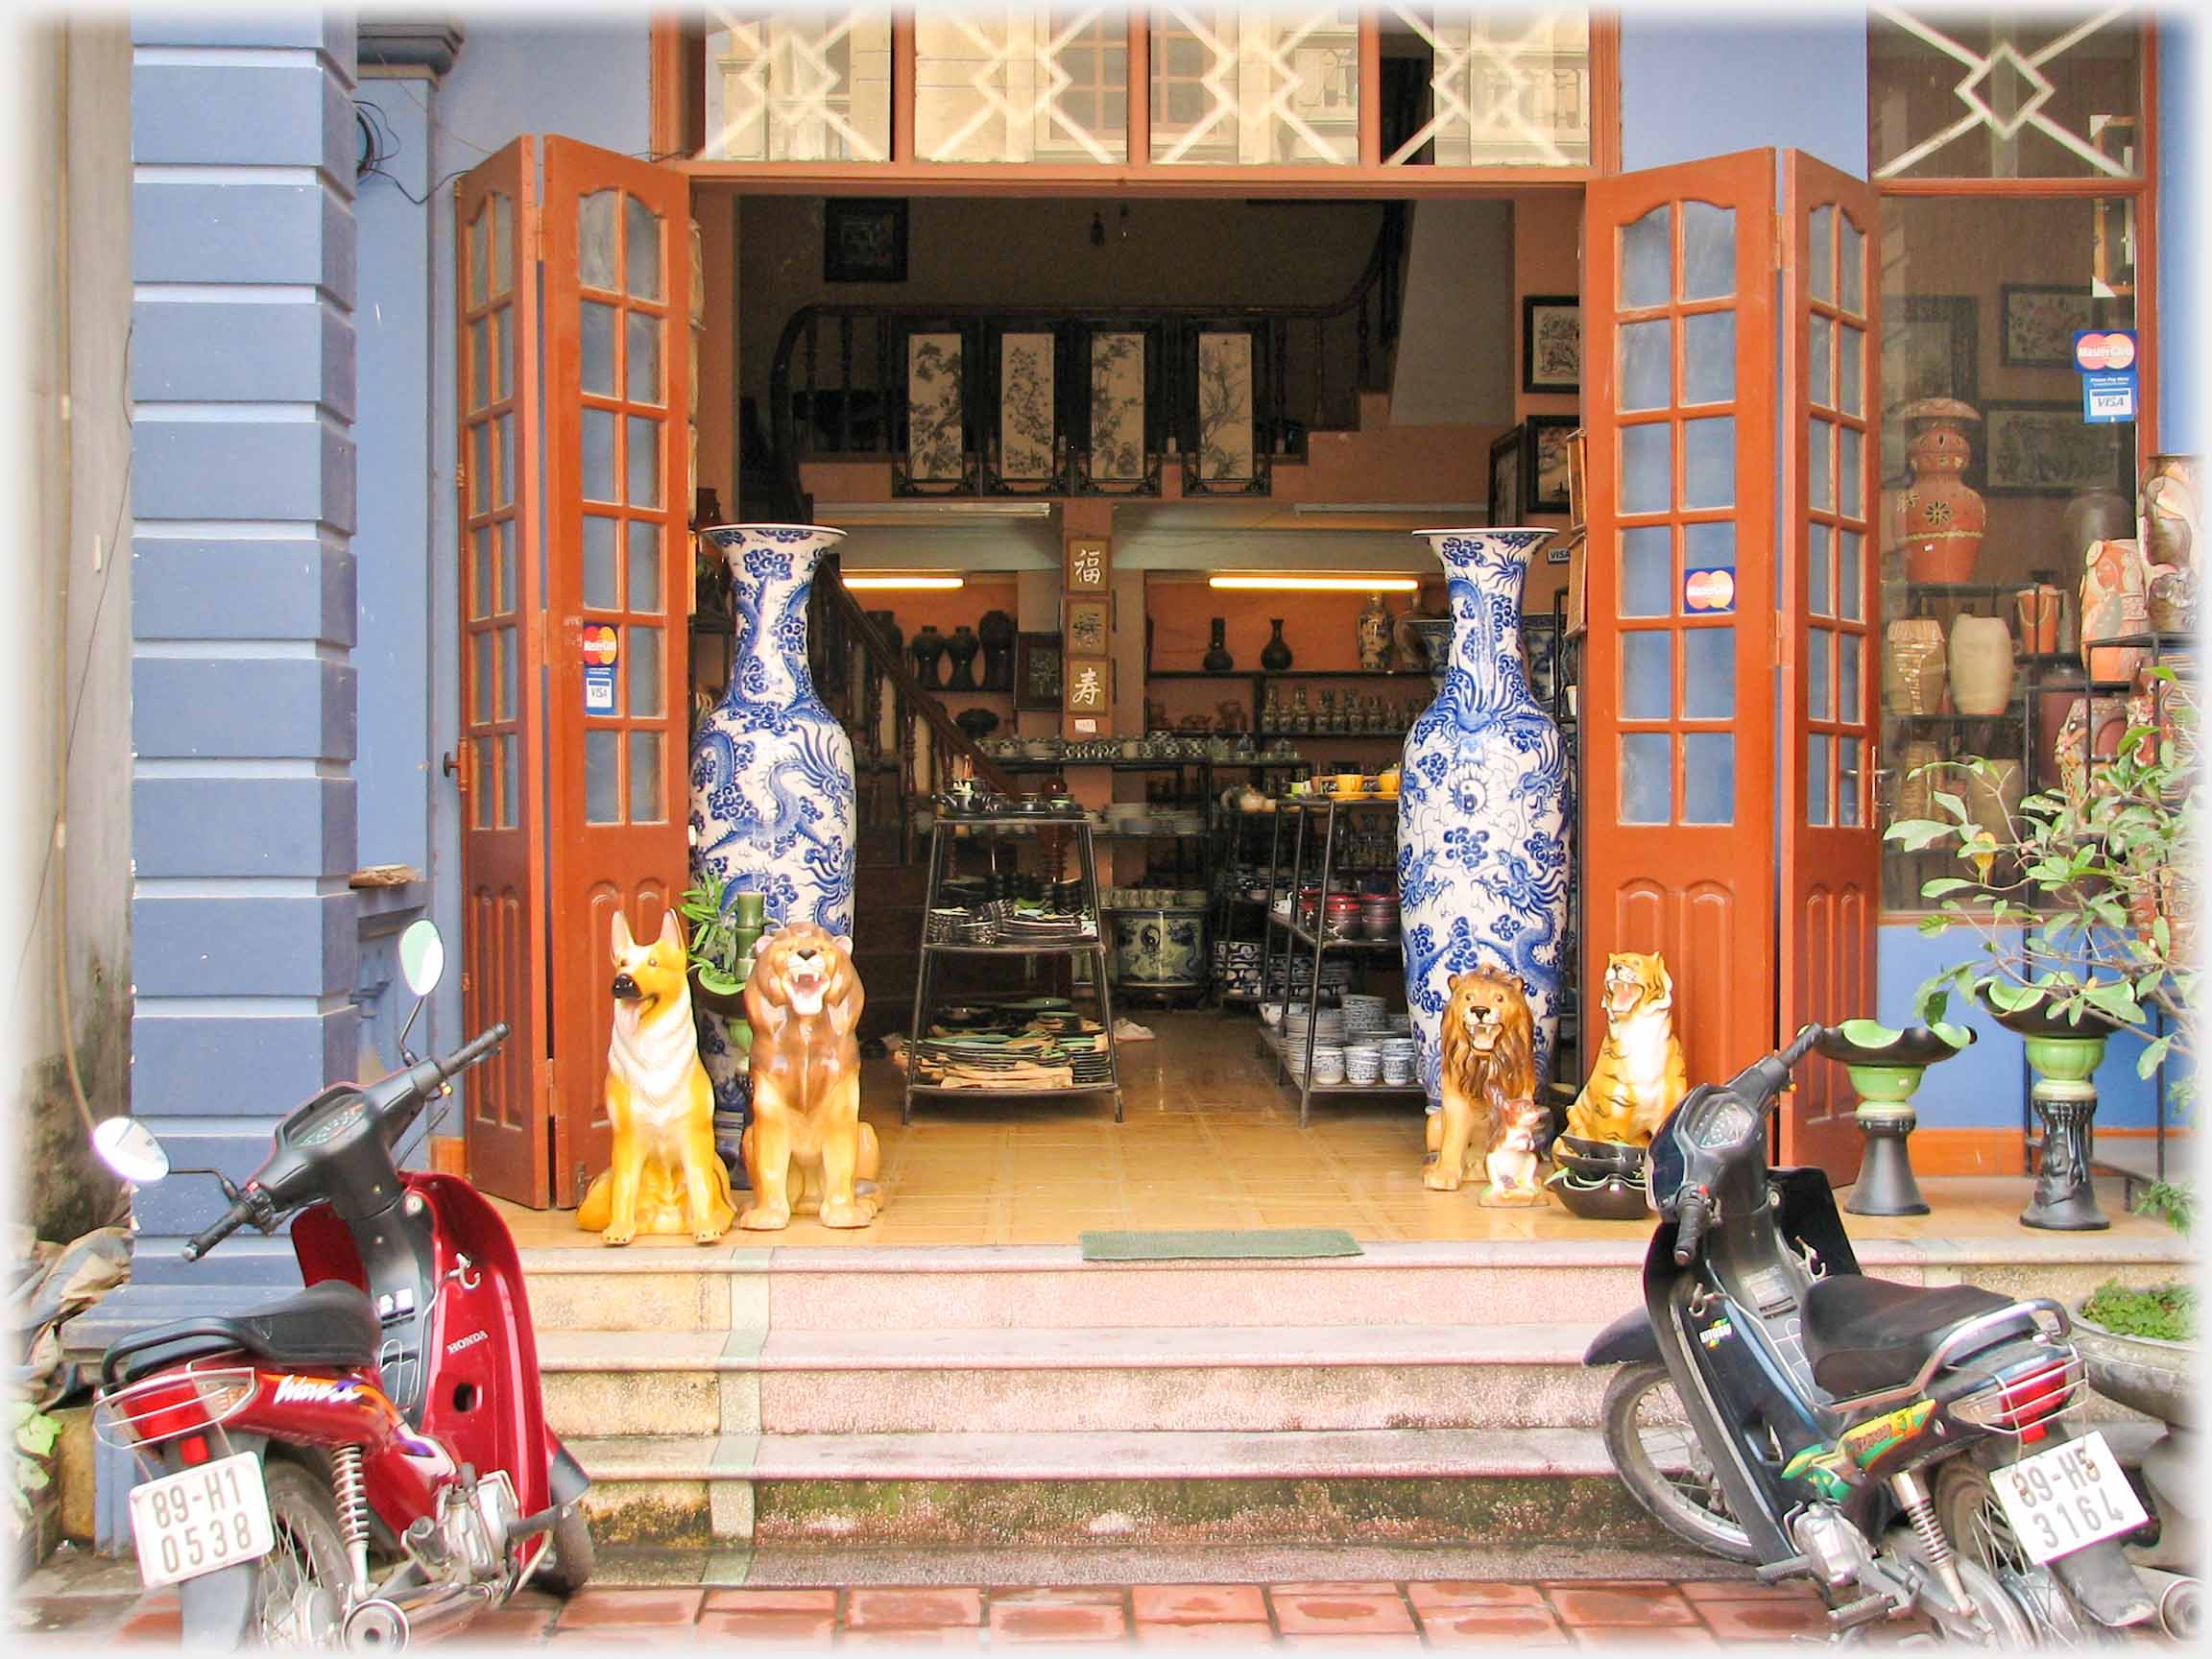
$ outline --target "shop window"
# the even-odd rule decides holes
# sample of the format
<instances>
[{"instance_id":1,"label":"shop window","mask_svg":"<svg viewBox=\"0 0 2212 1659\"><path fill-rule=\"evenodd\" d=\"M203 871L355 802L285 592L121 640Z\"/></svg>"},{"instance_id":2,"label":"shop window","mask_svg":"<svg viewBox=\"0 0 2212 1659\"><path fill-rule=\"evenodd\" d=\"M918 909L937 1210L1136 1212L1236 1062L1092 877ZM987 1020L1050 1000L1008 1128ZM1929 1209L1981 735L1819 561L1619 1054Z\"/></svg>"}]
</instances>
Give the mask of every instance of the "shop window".
<instances>
[{"instance_id":1,"label":"shop window","mask_svg":"<svg viewBox=\"0 0 2212 1659\"><path fill-rule=\"evenodd\" d=\"M711 160L868 162L888 160L891 153L891 29L888 10L798 9L763 14L713 9L708 15L703 52L705 142L699 156Z\"/></svg>"},{"instance_id":2,"label":"shop window","mask_svg":"<svg viewBox=\"0 0 2212 1659\"><path fill-rule=\"evenodd\" d=\"M1385 102L1383 160L1392 165L1485 166L1582 166L1590 162L1590 58L1588 8L1575 6L1506 11L1392 4L1378 12Z\"/></svg>"},{"instance_id":3,"label":"shop window","mask_svg":"<svg viewBox=\"0 0 2212 1659\"><path fill-rule=\"evenodd\" d=\"M1165 5L1150 12L1151 157L1155 163L1351 165L1358 160L1359 96L1358 10L1323 6L1275 14L1226 7Z\"/></svg>"},{"instance_id":4,"label":"shop window","mask_svg":"<svg viewBox=\"0 0 2212 1659\"><path fill-rule=\"evenodd\" d=\"M1118 11L1013 7L917 13L915 21L915 147L918 159L936 162L1016 163L1045 160L1078 163L1122 162L1127 158L1127 17Z\"/></svg>"},{"instance_id":5,"label":"shop window","mask_svg":"<svg viewBox=\"0 0 2212 1659\"><path fill-rule=\"evenodd\" d=\"M1951 8L1874 4L1870 9L1869 56L1870 152L1874 179L2133 178L2140 173L2143 12L2128 5L2051 11L2039 7L1964 12Z\"/></svg>"}]
</instances>

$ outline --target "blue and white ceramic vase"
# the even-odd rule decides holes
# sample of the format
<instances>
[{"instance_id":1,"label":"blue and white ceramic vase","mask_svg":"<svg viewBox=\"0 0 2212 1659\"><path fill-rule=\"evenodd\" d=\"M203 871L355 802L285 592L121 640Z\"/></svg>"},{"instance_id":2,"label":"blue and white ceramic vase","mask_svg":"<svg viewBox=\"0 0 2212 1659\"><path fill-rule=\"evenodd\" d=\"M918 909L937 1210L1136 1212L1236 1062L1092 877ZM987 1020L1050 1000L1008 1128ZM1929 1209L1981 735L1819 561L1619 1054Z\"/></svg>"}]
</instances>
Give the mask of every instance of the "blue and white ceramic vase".
<instances>
[{"instance_id":1,"label":"blue and white ceramic vase","mask_svg":"<svg viewBox=\"0 0 2212 1659\"><path fill-rule=\"evenodd\" d=\"M1528 557L1554 533L1540 527L1424 531L1446 568L1453 625L1450 664L1439 694L1409 730L1403 751L1397 850L1404 964L1422 1076L1432 1105L1440 1099L1439 1033L1453 975L1482 966L1520 975L1536 1023L1538 1081L1547 1077L1556 1035L1561 939L1566 918L1568 863L1564 835L1566 772L1563 737L1531 690L1521 647L1521 604Z\"/></svg>"},{"instance_id":2,"label":"blue and white ceramic vase","mask_svg":"<svg viewBox=\"0 0 2212 1659\"><path fill-rule=\"evenodd\" d=\"M726 558L732 574L732 683L693 737L689 837L693 868L720 876L729 893L760 892L772 923L810 922L849 940L853 929L855 849L854 756L849 736L815 693L807 662L807 610L812 582L821 555L843 537L839 530L805 525L756 524L709 527L699 533ZM700 1049L722 1111L745 1106L745 1062L715 1015L702 1013Z\"/></svg>"}]
</instances>

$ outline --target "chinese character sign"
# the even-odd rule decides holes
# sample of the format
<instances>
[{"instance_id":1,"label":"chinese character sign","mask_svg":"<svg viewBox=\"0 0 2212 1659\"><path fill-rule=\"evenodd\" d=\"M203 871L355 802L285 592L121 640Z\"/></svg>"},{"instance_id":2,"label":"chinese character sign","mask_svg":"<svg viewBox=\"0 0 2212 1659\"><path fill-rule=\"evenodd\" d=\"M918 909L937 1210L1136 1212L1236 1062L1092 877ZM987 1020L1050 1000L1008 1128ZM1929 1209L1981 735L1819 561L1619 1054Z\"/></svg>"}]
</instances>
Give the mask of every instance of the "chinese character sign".
<instances>
[{"instance_id":1,"label":"chinese character sign","mask_svg":"<svg viewBox=\"0 0 2212 1659\"><path fill-rule=\"evenodd\" d=\"M1071 715L1104 715L1111 705L1111 662L1105 659L1079 659L1070 657L1065 665L1065 711Z\"/></svg>"},{"instance_id":2,"label":"chinese character sign","mask_svg":"<svg viewBox=\"0 0 2212 1659\"><path fill-rule=\"evenodd\" d=\"M1070 593L1093 593L1105 591L1108 585L1108 544L1104 540L1071 539L1066 544L1066 589Z\"/></svg>"}]
</instances>

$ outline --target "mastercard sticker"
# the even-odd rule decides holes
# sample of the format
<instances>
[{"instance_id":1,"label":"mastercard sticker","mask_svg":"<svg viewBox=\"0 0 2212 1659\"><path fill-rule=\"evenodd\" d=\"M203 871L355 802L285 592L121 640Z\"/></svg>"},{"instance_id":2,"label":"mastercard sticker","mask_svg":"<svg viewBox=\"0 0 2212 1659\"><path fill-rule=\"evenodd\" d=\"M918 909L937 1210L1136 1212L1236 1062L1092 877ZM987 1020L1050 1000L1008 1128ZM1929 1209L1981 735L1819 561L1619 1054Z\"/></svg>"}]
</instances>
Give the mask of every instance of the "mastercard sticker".
<instances>
[{"instance_id":1,"label":"mastercard sticker","mask_svg":"<svg viewBox=\"0 0 2212 1659\"><path fill-rule=\"evenodd\" d=\"M580 643L583 659L584 701L586 713L611 714L615 712L615 665L618 655L618 637L615 628L603 624L593 624L583 627Z\"/></svg>"},{"instance_id":2,"label":"mastercard sticker","mask_svg":"<svg viewBox=\"0 0 2212 1659\"><path fill-rule=\"evenodd\" d=\"M1685 574L1683 589L1685 613L1693 614L1707 614L1734 612L1736 599L1736 583L1733 569L1725 567L1690 568Z\"/></svg>"}]
</instances>

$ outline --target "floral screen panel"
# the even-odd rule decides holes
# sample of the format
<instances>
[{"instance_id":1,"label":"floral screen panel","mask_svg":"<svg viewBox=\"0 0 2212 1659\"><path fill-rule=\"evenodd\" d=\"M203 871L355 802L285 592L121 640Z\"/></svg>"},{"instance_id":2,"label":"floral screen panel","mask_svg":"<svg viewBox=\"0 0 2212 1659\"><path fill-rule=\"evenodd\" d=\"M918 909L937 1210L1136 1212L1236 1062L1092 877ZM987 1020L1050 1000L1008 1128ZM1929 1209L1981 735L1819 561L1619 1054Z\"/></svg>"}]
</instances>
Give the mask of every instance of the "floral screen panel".
<instances>
[{"instance_id":1,"label":"floral screen panel","mask_svg":"<svg viewBox=\"0 0 2212 1659\"><path fill-rule=\"evenodd\" d=\"M1257 479L1255 428L1253 335L1247 331L1201 332L1197 338L1196 439L1192 460L1194 476L1200 485L1243 485Z\"/></svg>"},{"instance_id":2,"label":"floral screen panel","mask_svg":"<svg viewBox=\"0 0 2212 1659\"><path fill-rule=\"evenodd\" d=\"M1157 163L1353 165L1358 159L1358 10L1350 7L1266 10L1169 4L1154 8L1150 20L1150 121L1152 160Z\"/></svg>"},{"instance_id":3,"label":"floral screen panel","mask_svg":"<svg viewBox=\"0 0 2212 1659\"><path fill-rule=\"evenodd\" d=\"M1059 482L1055 362L1056 336L1048 332L1007 332L999 338L999 418L998 479L1008 485L1050 486Z\"/></svg>"},{"instance_id":4,"label":"floral screen panel","mask_svg":"<svg viewBox=\"0 0 2212 1659\"><path fill-rule=\"evenodd\" d=\"M1138 330L1105 330L1090 335L1089 447L1086 476L1090 486L1100 489L1132 488L1144 484L1151 474L1146 441L1146 334Z\"/></svg>"},{"instance_id":5,"label":"floral screen panel","mask_svg":"<svg viewBox=\"0 0 2212 1659\"><path fill-rule=\"evenodd\" d=\"M883 161L891 156L891 31L888 12L835 8L761 13L726 9L709 10L704 46L705 143L700 158L711 160Z\"/></svg>"},{"instance_id":6,"label":"floral screen panel","mask_svg":"<svg viewBox=\"0 0 2212 1659\"><path fill-rule=\"evenodd\" d=\"M915 16L915 156L923 161L975 163L1108 163L1127 160L1128 26L1125 12L1102 7L1013 7L950 11L923 10Z\"/></svg>"},{"instance_id":7,"label":"floral screen panel","mask_svg":"<svg viewBox=\"0 0 2212 1659\"><path fill-rule=\"evenodd\" d=\"M963 380L965 361L963 335L955 331L913 333L907 337L907 411L908 432L902 486L910 489L961 489L971 483L964 440L965 400Z\"/></svg>"},{"instance_id":8,"label":"floral screen panel","mask_svg":"<svg viewBox=\"0 0 2212 1659\"><path fill-rule=\"evenodd\" d=\"M1875 3L1869 8L1869 130L1873 178L2135 178L2140 172L2143 10L2117 5L2057 11L2022 7L1969 12Z\"/></svg>"},{"instance_id":9,"label":"floral screen panel","mask_svg":"<svg viewBox=\"0 0 2212 1659\"><path fill-rule=\"evenodd\" d=\"M1455 166L1582 166L1590 160L1591 108L1588 7L1558 7L1511 12L1392 5L1383 8L1382 25L1387 35L1410 36L1408 57L1425 62L1424 105L1429 117L1384 156L1385 164Z\"/></svg>"}]
</instances>

